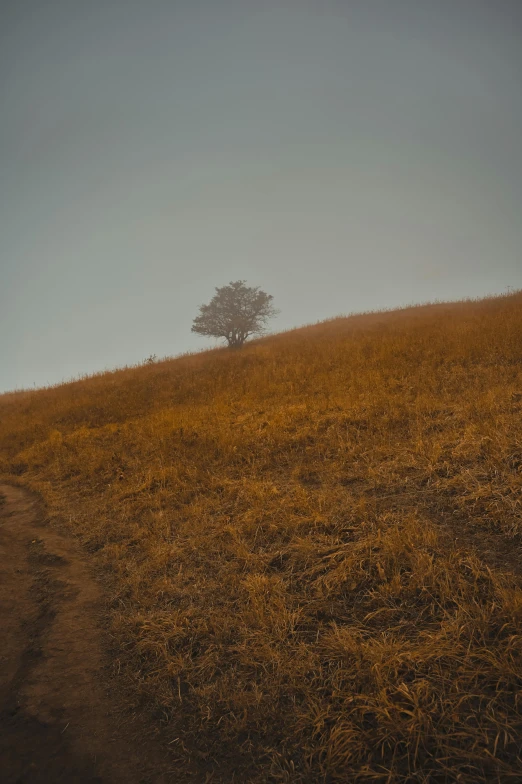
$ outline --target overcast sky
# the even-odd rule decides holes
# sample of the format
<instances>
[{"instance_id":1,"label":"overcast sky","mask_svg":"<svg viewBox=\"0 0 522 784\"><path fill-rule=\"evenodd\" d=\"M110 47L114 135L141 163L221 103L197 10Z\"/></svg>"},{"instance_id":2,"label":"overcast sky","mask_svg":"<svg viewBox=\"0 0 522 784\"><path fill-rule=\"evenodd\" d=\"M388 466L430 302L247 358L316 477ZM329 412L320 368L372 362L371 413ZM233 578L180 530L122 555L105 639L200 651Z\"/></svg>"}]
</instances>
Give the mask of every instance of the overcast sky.
<instances>
[{"instance_id":1,"label":"overcast sky","mask_svg":"<svg viewBox=\"0 0 522 784\"><path fill-rule=\"evenodd\" d=\"M430 300L480 296L522 286L522 3L518 0L208 0L119 0L4 0L0 7L0 390L55 383L84 373L136 363L151 354L170 355L214 344L189 332L192 320L217 287L240 278L273 294L281 314L272 326L278 330L345 313Z\"/></svg>"}]
</instances>

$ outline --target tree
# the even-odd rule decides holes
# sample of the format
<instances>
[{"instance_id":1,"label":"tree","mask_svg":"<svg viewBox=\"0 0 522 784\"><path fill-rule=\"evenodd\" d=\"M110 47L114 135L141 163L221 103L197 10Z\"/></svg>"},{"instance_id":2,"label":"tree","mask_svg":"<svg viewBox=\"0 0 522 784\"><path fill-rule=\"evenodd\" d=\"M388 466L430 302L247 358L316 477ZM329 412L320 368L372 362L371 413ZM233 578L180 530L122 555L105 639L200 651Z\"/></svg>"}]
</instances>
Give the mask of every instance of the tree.
<instances>
[{"instance_id":1,"label":"tree","mask_svg":"<svg viewBox=\"0 0 522 784\"><path fill-rule=\"evenodd\" d=\"M200 306L200 313L194 320L191 331L198 334L226 339L230 348L236 348L242 346L246 339L253 334L260 334L265 331L268 319L274 316L279 312L271 305L273 297L256 287L247 287L245 281L240 280L220 288L216 288L216 293L209 304Z\"/></svg>"}]
</instances>

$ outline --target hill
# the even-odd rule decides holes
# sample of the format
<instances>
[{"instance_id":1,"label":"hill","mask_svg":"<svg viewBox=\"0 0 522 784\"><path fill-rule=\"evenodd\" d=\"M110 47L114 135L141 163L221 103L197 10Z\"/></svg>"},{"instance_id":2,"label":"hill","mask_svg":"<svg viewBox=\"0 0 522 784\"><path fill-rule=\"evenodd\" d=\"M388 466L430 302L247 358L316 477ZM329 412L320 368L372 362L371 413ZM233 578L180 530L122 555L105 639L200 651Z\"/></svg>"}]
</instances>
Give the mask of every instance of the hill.
<instances>
[{"instance_id":1,"label":"hill","mask_svg":"<svg viewBox=\"0 0 522 784\"><path fill-rule=\"evenodd\" d=\"M432 305L342 318L255 341L238 352L217 350L100 375L57 387L0 396L0 472L42 493L52 522L76 535L110 581L109 621L117 652L115 668L131 678L145 704L153 703L183 780L274 782L481 782L522 780L519 740L522 732L522 589L521 585L522 483L522 293L484 300Z\"/></svg>"}]
</instances>

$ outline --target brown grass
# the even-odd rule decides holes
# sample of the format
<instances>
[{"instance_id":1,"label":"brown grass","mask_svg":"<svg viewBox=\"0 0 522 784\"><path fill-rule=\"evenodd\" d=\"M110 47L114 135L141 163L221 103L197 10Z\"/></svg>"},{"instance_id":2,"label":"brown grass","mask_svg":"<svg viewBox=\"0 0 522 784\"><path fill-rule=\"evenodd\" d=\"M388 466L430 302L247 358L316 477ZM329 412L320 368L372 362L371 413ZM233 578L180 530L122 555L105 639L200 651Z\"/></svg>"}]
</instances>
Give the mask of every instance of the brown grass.
<instances>
[{"instance_id":1,"label":"brown grass","mask_svg":"<svg viewBox=\"0 0 522 784\"><path fill-rule=\"evenodd\" d=\"M522 521L522 293L503 297L344 318L256 341L237 353L219 350L97 376L55 388L0 396L1 438L0 468L43 492L53 518L73 530L111 575L110 624L118 649L116 668L129 677L166 727L181 778L219 782L521 782L522 688L522 594L519 561Z\"/></svg>"}]
</instances>

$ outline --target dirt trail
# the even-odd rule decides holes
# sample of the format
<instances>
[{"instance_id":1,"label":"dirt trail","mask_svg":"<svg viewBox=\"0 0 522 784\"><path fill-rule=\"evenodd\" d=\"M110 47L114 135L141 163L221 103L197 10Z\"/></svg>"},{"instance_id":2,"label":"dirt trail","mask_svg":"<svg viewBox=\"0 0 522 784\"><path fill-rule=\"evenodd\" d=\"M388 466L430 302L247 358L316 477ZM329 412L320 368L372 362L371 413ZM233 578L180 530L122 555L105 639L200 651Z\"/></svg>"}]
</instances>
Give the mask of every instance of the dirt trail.
<instances>
[{"instance_id":1,"label":"dirt trail","mask_svg":"<svg viewBox=\"0 0 522 784\"><path fill-rule=\"evenodd\" d=\"M20 488L0 484L0 777L3 784L83 784L87 782L118 784L169 784L176 781L174 774L167 772L166 760L153 741L139 740L147 734L138 719L131 720L129 705L109 682L101 622L103 603L101 586L94 579L76 542L61 535L44 524L37 500Z\"/></svg>"}]
</instances>

